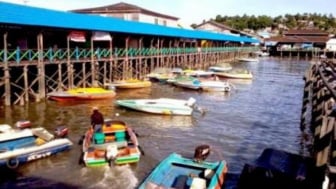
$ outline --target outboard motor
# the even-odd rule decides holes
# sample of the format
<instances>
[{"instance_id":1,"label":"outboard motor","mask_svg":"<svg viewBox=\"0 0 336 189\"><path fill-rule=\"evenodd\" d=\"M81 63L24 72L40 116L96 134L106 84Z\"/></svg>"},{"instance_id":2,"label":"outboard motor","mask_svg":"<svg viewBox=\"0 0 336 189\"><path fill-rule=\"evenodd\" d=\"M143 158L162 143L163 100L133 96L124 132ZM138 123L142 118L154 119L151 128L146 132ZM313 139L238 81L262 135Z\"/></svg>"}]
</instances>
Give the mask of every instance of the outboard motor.
<instances>
[{"instance_id":1,"label":"outboard motor","mask_svg":"<svg viewBox=\"0 0 336 189\"><path fill-rule=\"evenodd\" d=\"M210 152L210 146L208 145L201 145L199 146L198 146L195 148L194 159L196 162L200 162L203 161L209 156Z\"/></svg>"},{"instance_id":2,"label":"outboard motor","mask_svg":"<svg viewBox=\"0 0 336 189\"><path fill-rule=\"evenodd\" d=\"M107 146L106 153L106 158L107 160L111 160L117 157L118 153L118 149L117 145L113 144L111 144Z\"/></svg>"}]
</instances>

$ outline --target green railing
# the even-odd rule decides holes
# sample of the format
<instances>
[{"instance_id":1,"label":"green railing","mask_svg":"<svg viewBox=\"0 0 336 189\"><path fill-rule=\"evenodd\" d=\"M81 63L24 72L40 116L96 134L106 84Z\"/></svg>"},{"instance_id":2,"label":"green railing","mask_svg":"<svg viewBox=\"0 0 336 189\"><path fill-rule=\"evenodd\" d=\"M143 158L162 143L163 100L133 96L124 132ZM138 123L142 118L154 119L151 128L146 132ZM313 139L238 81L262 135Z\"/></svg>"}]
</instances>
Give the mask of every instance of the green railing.
<instances>
[{"instance_id":1,"label":"green railing","mask_svg":"<svg viewBox=\"0 0 336 189\"><path fill-rule=\"evenodd\" d=\"M130 56L128 57L146 56L169 55L183 54L202 53L230 52L252 52L258 50L258 47L213 47L209 48L163 48L159 49L155 48L131 48L127 49L121 48L114 48L112 51L112 56L116 58L121 57ZM49 48L42 51L44 52L40 52L36 49L22 49L19 48L15 49L11 49L7 50L7 54L2 49L0 52L0 63L3 63L6 59L5 55L7 57L7 61L12 63L31 62L37 61L40 57L46 62L53 62L56 60L67 60L68 56L68 52L67 49L57 49ZM71 48L73 49L69 49L69 58L72 60L90 59L92 54L98 59L103 59L110 58L111 54L111 50L107 48L97 48L93 50L89 49Z\"/></svg>"}]
</instances>

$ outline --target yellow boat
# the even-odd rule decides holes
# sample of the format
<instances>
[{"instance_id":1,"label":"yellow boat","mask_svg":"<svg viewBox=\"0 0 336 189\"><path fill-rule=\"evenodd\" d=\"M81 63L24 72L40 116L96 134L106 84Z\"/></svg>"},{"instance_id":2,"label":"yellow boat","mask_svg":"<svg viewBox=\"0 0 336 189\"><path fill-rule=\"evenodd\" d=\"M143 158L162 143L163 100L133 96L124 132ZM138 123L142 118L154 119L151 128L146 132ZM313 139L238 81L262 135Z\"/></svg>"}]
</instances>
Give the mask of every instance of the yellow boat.
<instances>
[{"instance_id":1,"label":"yellow boat","mask_svg":"<svg viewBox=\"0 0 336 189\"><path fill-rule=\"evenodd\" d=\"M115 91L102 88L98 87L93 87L89 88L80 88L70 89L66 91L54 92L48 93L47 96L49 99L57 101L62 101L91 100L99 100L103 99L114 98L116 95Z\"/></svg>"},{"instance_id":2,"label":"yellow boat","mask_svg":"<svg viewBox=\"0 0 336 189\"><path fill-rule=\"evenodd\" d=\"M142 88L151 87L151 82L146 80L130 79L127 80L117 81L107 85L110 86L114 86L116 88L123 89L127 89Z\"/></svg>"}]
</instances>

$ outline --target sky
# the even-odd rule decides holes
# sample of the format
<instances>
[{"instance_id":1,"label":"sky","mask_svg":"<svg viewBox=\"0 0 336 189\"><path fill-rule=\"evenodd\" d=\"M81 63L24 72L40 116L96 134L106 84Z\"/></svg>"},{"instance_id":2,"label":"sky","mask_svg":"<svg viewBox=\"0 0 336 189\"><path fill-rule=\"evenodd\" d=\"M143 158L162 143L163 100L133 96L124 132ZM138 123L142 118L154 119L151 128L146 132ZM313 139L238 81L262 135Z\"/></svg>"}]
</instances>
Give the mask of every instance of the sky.
<instances>
[{"instance_id":1,"label":"sky","mask_svg":"<svg viewBox=\"0 0 336 189\"><path fill-rule=\"evenodd\" d=\"M188 26L192 24L200 24L203 20L207 20L214 18L218 15L225 16L247 15L252 16L265 15L273 17L288 14L306 13L331 14L335 17L336 15L336 0L122 0L124 1L118 0L0 0L0 1L20 4L24 5L64 11L85 8L89 8L103 6L123 2L136 5L145 9L173 16L178 17L181 25Z\"/></svg>"}]
</instances>

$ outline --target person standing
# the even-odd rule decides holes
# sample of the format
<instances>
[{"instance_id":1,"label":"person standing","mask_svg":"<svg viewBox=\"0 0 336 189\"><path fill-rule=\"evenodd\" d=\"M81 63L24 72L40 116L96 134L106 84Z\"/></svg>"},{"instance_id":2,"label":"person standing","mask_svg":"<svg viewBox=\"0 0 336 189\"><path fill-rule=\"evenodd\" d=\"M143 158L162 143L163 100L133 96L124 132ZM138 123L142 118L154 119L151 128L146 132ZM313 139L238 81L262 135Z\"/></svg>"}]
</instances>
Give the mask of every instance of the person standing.
<instances>
[{"instance_id":1,"label":"person standing","mask_svg":"<svg viewBox=\"0 0 336 189\"><path fill-rule=\"evenodd\" d=\"M93 107L93 111L91 115L91 124L94 131L95 132L102 132L102 127L104 123L104 119L102 114L98 109L98 107Z\"/></svg>"}]
</instances>

